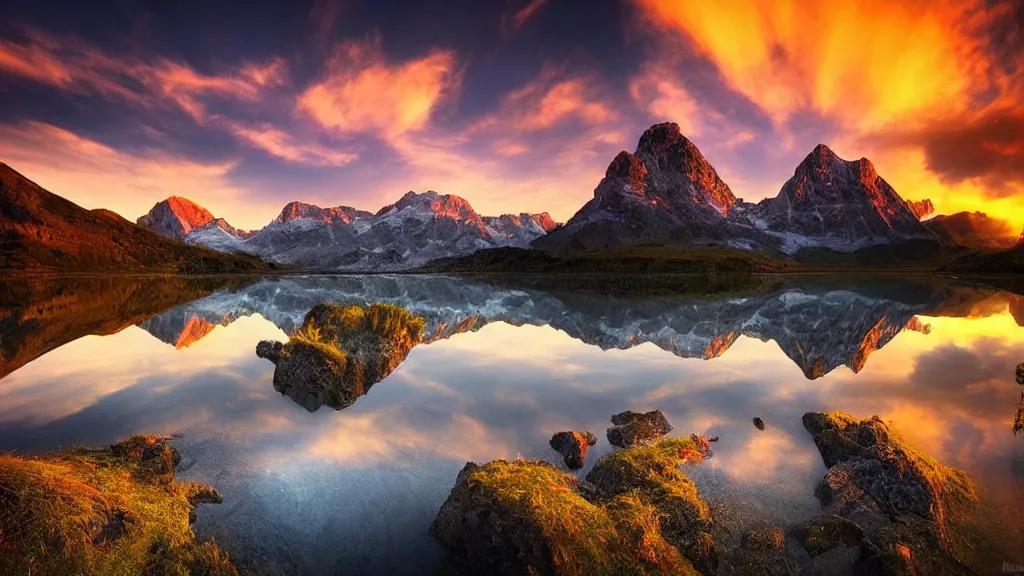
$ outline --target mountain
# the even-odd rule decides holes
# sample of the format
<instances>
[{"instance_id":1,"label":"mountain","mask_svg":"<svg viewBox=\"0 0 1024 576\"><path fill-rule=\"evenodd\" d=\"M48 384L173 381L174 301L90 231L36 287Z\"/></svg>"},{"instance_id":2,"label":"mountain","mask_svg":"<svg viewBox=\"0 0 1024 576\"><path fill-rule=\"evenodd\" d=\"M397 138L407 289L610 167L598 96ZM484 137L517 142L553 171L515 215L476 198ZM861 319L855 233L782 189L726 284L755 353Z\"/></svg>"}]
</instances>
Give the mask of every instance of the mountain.
<instances>
[{"instance_id":1,"label":"mountain","mask_svg":"<svg viewBox=\"0 0 1024 576\"><path fill-rule=\"evenodd\" d=\"M186 243L196 244L222 252L248 252L243 245L244 241L252 236L252 232L235 229L222 218L217 218L192 230L184 239Z\"/></svg>"},{"instance_id":2,"label":"mountain","mask_svg":"<svg viewBox=\"0 0 1024 576\"><path fill-rule=\"evenodd\" d=\"M925 226L941 237L946 237L959 246L976 249L997 250L1004 250L1014 247L1020 238L1008 222L1000 219L990 217L986 214L981 212L960 212L950 215L939 215L924 222Z\"/></svg>"},{"instance_id":3,"label":"mountain","mask_svg":"<svg viewBox=\"0 0 1024 576\"><path fill-rule=\"evenodd\" d=\"M62 271L83 271L98 270L208 273L264 269L264 265L258 259L246 256L223 254L173 241L104 210L90 211L43 189L5 164L0 164L0 269L54 269Z\"/></svg>"},{"instance_id":4,"label":"mountain","mask_svg":"<svg viewBox=\"0 0 1024 576\"><path fill-rule=\"evenodd\" d=\"M545 212L537 214L522 213L518 215L506 214L496 217L483 217L484 224L488 232L495 241L507 246L524 247L529 245L531 241L550 232L556 228L558 224Z\"/></svg>"},{"instance_id":5,"label":"mountain","mask_svg":"<svg viewBox=\"0 0 1024 576\"><path fill-rule=\"evenodd\" d=\"M464 198L430 191L420 194L409 192L396 202L373 213L346 206L327 208L300 202L292 202L286 205L275 219L262 229L251 232L238 231L221 219L213 219L194 227L184 237L185 241L225 252L237 252L257 255L266 260L307 269L369 271L411 269L437 258L469 254L479 249L512 246L523 247L557 226L547 213L481 217ZM147 221L180 222L180 218L170 218L166 209L159 209L160 219L146 215ZM180 204L169 199L163 203L172 208ZM162 230L178 230L171 225L163 225Z\"/></svg>"},{"instance_id":6,"label":"mountain","mask_svg":"<svg viewBox=\"0 0 1024 576\"><path fill-rule=\"evenodd\" d=\"M937 240L934 234L924 226L911 208L876 171L872 163L865 158L854 161L844 160L823 144L819 144L800 164L775 198L767 199L746 211L746 215L759 229L781 241L781 250L792 255L805 247L821 247L843 252L851 252L872 245L893 244L910 240Z\"/></svg>"},{"instance_id":7,"label":"mountain","mask_svg":"<svg viewBox=\"0 0 1024 576\"><path fill-rule=\"evenodd\" d=\"M147 214L137 218L137 224L166 237L178 240L182 240L195 229L204 225L214 220L214 216L204 208L185 198L173 196L157 203Z\"/></svg>"},{"instance_id":8,"label":"mountain","mask_svg":"<svg viewBox=\"0 0 1024 576\"><path fill-rule=\"evenodd\" d=\"M546 250L600 249L645 244L655 244L684 248L713 246L743 248L763 247L765 238L744 219L730 217L738 200L693 143L683 136L675 122L653 125L640 137L635 153L620 152L609 166L593 196L566 224L534 242L534 247Z\"/></svg>"},{"instance_id":9,"label":"mountain","mask_svg":"<svg viewBox=\"0 0 1024 576\"><path fill-rule=\"evenodd\" d=\"M738 200L693 143L681 134L675 123L653 125L641 136L635 153L621 152L612 162L590 200L564 226L535 241L533 247L544 250L594 250L648 244L684 249L721 247L780 252L793 255L805 248L823 248L846 253L873 246L919 241L941 242L918 218L934 209L929 200L908 204L879 176L869 160L845 161L824 145L818 145L800 164L775 198L766 199L755 205Z\"/></svg>"},{"instance_id":10,"label":"mountain","mask_svg":"<svg viewBox=\"0 0 1024 576\"><path fill-rule=\"evenodd\" d=\"M930 199L925 199L918 201L907 201L908 205L915 216L922 220L935 213L934 205Z\"/></svg>"}]
</instances>

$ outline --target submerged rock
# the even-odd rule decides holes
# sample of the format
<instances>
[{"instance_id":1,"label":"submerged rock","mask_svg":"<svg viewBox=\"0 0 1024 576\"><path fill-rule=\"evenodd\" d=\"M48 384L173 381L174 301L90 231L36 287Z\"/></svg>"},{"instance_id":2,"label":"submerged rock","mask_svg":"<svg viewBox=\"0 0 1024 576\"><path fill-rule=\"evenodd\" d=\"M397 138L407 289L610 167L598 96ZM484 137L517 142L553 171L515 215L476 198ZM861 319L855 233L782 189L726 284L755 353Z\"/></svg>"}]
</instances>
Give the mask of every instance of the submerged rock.
<instances>
[{"instance_id":1,"label":"submerged rock","mask_svg":"<svg viewBox=\"0 0 1024 576\"><path fill-rule=\"evenodd\" d=\"M759 430L764 431L765 429L765 424L763 420L759 417L754 417L753 419L753 423L755 427Z\"/></svg>"},{"instance_id":2,"label":"submerged rock","mask_svg":"<svg viewBox=\"0 0 1024 576\"><path fill-rule=\"evenodd\" d=\"M1019 404L1015 414L1013 426L1013 430L1015 437L1019 432L1024 431L1024 392L1022 390Z\"/></svg>"},{"instance_id":3,"label":"submerged rock","mask_svg":"<svg viewBox=\"0 0 1024 576\"><path fill-rule=\"evenodd\" d=\"M275 364L277 364L281 356L283 348L283 344L278 341L271 341L266 340L258 342L256 349L256 353L257 357L269 360Z\"/></svg>"},{"instance_id":4,"label":"submerged rock","mask_svg":"<svg viewBox=\"0 0 1024 576\"><path fill-rule=\"evenodd\" d=\"M256 355L276 363L273 383L276 390L291 397L295 402L312 412L324 405L340 410L349 406L397 368L414 346L422 341L425 322L398 306L382 304L343 307L328 303L321 303L308 312L301 327L287 344L262 340L256 347Z\"/></svg>"},{"instance_id":5,"label":"submerged rock","mask_svg":"<svg viewBox=\"0 0 1024 576\"><path fill-rule=\"evenodd\" d=\"M972 480L963 472L943 465L903 444L889 426L877 417L861 420L840 412L804 414L803 423L812 436L829 470L816 491L827 516L803 532L805 548L813 555L821 555L829 549L852 547L858 533L853 527L832 517L837 517L852 523L863 532L863 539L857 547L856 564L860 569L879 574L970 574L964 563L971 547L959 534L960 527L977 503L977 495Z\"/></svg>"},{"instance_id":6,"label":"submerged rock","mask_svg":"<svg viewBox=\"0 0 1024 576\"><path fill-rule=\"evenodd\" d=\"M621 448L648 445L667 434L673 429L662 412L659 409L644 413L639 413L631 411L626 411L612 416L611 421L614 426L607 429L607 438L612 445Z\"/></svg>"},{"instance_id":7,"label":"submerged rock","mask_svg":"<svg viewBox=\"0 0 1024 576\"><path fill-rule=\"evenodd\" d=\"M691 439L670 439L648 446L622 450L600 459L583 484L546 462L497 460L482 466L469 462L459 474L456 483L429 530L449 552L458 567L468 573L507 574L669 574L692 575L712 572L717 564L716 545L709 531L712 523L707 504L698 496L695 486L677 466L683 462L682 454L702 453L702 446Z\"/></svg>"},{"instance_id":8,"label":"submerged rock","mask_svg":"<svg viewBox=\"0 0 1024 576\"><path fill-rule=\"evenodd\" d=\"M566 466L574 470L582 468L588 448L596 445L597 439L595 435L588 431L583 432L569 431L563 431L553 435L549 442L550 446L563 456Z\"/></svg>"}]
</instances>

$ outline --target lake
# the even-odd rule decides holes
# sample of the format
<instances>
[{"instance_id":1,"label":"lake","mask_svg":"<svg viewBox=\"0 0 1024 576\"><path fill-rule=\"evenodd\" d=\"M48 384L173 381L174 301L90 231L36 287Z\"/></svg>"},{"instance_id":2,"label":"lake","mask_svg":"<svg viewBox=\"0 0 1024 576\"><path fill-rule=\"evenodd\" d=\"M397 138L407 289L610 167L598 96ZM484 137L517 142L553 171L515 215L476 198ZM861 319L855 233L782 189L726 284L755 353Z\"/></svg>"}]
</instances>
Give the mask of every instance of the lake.
<instances>
[{"instance_id":1,"label":"lake","mask_svg":"<svg viewBox=\"0 0 1024 576\"><path fill-rule=\"evenodd\" d=\"M813 491L827 469L800 419L806 411L838 410L891 420L911 445L970 474L982 489L988 533L999 535L1006 557L992 558L993 574L1003 562L1024 563L1024 437L1015 437L1011 426L1023 389L1014 382L1014 366L1024 361L1024 297L986 286L944 279L844 277L770 278L713 297L660 286L648 294L629 289L630 280L576 279L571 289L558 283L401 276L287 276L264 278L25 278L0 281L0 450L31 453L79 443L107 444L137 433L174 434L183 460L177 476L210 484L223 494L224 504L200 506L195 531L223 545L244 571L262 574L431 574L443 551L426 531L465 462L521 457L562 463L547 441L558 430L592 430L600 439L579 476L611 448L603 435L613 413L629 410L663 410L679 435L717 436L713 458L689 471L702 492L729 526L784 525L812 518L821 510ZM342 409L282 394L273 388L274 364L255 355L259 340L287 340L311 308L319 302L399 304L426 321L426 336L390 374ZM763 432L751 423L755 416L765 420Z\"/></svg>"}]
</instances>

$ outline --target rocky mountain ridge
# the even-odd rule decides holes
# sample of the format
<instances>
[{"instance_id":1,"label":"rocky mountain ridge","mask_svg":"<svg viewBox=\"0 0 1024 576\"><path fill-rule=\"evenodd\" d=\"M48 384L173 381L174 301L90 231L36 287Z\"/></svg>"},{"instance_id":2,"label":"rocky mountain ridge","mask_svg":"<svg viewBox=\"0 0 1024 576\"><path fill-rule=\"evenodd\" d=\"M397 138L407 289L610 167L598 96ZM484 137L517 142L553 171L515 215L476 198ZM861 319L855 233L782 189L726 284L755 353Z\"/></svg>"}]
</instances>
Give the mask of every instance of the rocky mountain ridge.
<instances>
[{"instance_id":1,"label":"rocky mountain ridge","mask_svg":"<svg viewBox=\"0 0 1024 576\"><path fill-rule=\"evenodd\" d=\"M435 258L467 254L479 249L509 246L526 247L536 238L555 228L556 224L547 213L482 217L464 198L430 191L423 193L409 192L396 202L373 213L346 206L324 208L303 202L291 202L264 228L250 232L237 230L221 218L216 218L194 203L173 198L160 203L140 221L155 231L166 232L168 236L221 251L253 254L269 261L303 268L324 270L345 269L364 271L405 269L417 267Z\"/></svg>"},{"instance_id":2,"label":"rocky mountain ridge","mask_svg":"<svg viewBox=\"0 0 1024 576\"><path fill-rule=\"evenodd\" d=\"M678 124L666 123L652 126L640 138L635 153L621 152L611 163L591 200L558 231L536 240L533 246L549 250L596 249L643 244L659 244L687 249L710 247L778 251L791 255L808 246L850 252L869 246L923 239L941 241L919 221L919 215L934 209L929 200L912 205L897 194L866 158L848 162L820 143L801 163L776 197L753 204L738 200L693 143L681 134Z\"/></svg>"}]
</instances>

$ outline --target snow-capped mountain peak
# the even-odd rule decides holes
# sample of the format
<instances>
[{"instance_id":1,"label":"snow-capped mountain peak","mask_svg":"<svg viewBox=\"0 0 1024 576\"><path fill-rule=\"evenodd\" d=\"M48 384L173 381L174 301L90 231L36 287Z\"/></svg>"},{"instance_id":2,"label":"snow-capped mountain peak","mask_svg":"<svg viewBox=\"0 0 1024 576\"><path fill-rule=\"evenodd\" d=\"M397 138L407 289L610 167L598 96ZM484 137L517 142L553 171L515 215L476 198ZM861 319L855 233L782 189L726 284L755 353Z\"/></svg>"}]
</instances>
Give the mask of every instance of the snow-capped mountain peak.
<instances>
[{"instance_id":1,"label":"snow-capped mountain peak","mask_svg":"<svg viewBox=\"0 0 1024 576\"><path fill-rule=\"evenodd\" d=\"M149 212L137 219L137 224L172 239L182 240L195 229L208 223L214 219L213 215L203 207L183 197L173 196L155 204Z\"/></svg>"}]
</instances>

